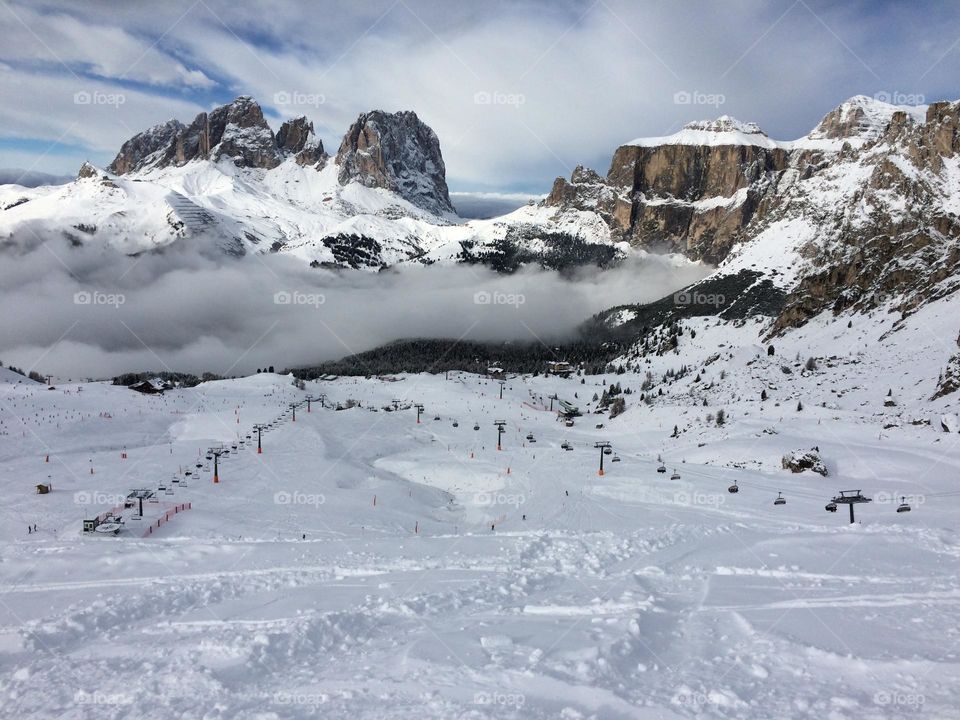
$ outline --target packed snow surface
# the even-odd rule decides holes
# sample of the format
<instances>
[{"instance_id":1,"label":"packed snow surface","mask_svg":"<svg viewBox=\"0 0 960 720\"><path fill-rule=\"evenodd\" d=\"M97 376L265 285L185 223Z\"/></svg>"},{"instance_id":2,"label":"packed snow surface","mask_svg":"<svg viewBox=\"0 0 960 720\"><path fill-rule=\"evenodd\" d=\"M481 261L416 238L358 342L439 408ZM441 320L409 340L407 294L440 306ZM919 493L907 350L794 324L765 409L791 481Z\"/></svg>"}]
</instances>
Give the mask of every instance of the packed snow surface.
<instances>
[{"instance_id":1,"label":"packed snow surface","mask_svg":"<svg viewBox=\"0 0 960 720\"><path fill-rule=\"evenodd\" d=\"M150 396L107 384L0 383L0 508L0 689L2 718L565 718L831 718L956 717L960 684L960 555L957 436L925 424L881 428L871 410L843 400L834 408L728 400L723 427L697 420L719 408L677 403L648 407L637 401L642 376L514 377L504 386L475 375L454 373L312 382L299 391L286 376L263 374ZM784 471L779 465L786 451L818 446L831 476ZM615 382L632 389L625 413L614 419L594 413L593 395ZM872 498L849 525L846 508L828 514L823 507L837 491L858 488ZM119 535L82 532L81 522L112 510L125 520ZM162 487L140 519L122 501L131 490ZM586 412L569 428L549 409L553 393ZM277 420L258 455L252 425ZM239 446L219 460L216 485L207 448ZM614 447L598 476L601 439ZM325 399L297 407L295 422L287 406L308 396ZM501 450L497 450L495 420L507 422ZM912 511L896 513L902 495Z\"/></svg>"}]
</instances>

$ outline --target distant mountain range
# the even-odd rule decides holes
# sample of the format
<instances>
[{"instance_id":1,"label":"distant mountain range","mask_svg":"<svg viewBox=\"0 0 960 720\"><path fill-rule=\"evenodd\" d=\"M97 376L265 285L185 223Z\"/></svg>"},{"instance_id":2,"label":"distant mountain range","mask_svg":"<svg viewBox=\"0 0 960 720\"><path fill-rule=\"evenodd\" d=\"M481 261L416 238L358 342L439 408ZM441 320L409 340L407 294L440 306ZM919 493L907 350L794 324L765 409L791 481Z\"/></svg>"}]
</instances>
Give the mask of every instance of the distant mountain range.
<instances>
[{"instance_id":1,"label":"distant mountain range","mask_svg":"<svg viewBox=\"0 0 960 720\"><path fill-rule=\"evenodd\" d=\"M377 110L361 114L344 135L335 155L329 156L306 117L287 121L274 133L254 99L245 96L185 123L173 119L128 139L107 169L85 164L73 182L49 187L0 186L0 247L21 247L52 240L69 244L101 244L131 255L186 243L205 254L287 253L315 266L375 269L405 263L483 263L507 273L527 263L562 269L585 264L607 267L634 253L674 253L678 262L706 262L718 268L680 301L656 307L614 307L600 322L641 333L643 327L690 317L716 317L738 323L754 316L767 318L760 332L767 339L818 318L882 312L897 319L892 331L928 304L954 296L960 283L957 266L960 261L960 104L952 101L904 108L856 95L828 113L807 136L788 142L772 140L757 125L726 117L690 123L672 136L635 139L616 148L606 175L579 166L568 179L559 177L546 197L498 217L465 221L457 215L448 190L439 138L412 112L387 113Z\"/></svg>"}]
</instances>

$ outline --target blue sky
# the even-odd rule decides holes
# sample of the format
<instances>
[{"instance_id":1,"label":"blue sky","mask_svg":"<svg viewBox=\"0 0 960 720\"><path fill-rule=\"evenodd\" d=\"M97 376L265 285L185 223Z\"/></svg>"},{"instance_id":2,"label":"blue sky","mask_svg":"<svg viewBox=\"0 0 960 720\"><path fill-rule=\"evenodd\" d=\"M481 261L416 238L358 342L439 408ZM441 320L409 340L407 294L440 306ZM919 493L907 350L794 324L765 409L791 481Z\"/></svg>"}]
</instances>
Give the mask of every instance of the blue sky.
<instances>
[{"instance_id":1,"label":"blue sky","mask_svg":"<svg viewBox=\"0 0 960 720\"><path fill-rule=\"evenodd\" d=\"M198 112L246 93L258 99L275 130L284 118L306 114L332 153L350 122L362 111L414 109L439 134L452 189L546 192L553 178L581 163L605 172L616 145L639 136L669 134L688 121L726 114L757 122L773 138L790 139L806 133L829 110L854 93L891 98L907 103L959 98L960 8L956 3L841 2L732 0L723 2L588 0L464 3L439 0L379 0L368 2L234 2L211 0L159 3L67 2L0 2L0 166L73 174L85 158L105 166L126 137L173 116L188 122Z\"/></svg>"}]
</instances>

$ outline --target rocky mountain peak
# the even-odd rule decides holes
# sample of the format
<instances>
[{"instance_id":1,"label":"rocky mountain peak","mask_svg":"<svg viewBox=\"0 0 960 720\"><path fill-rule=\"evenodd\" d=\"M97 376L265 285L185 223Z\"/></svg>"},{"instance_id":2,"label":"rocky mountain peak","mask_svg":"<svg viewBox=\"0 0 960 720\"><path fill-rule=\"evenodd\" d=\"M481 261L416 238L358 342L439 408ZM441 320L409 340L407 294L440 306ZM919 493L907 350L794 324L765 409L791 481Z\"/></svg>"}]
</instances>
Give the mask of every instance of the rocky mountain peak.
<instances>
[{"instance_id":1,"label":"rocky mountain peak","mask_svg":"<svg viewBox=\"0 0 960 720\"><path fill-rule=\"evenodd\" d=\"M368 187L378 187L392 191L417 206L439 215L455 212L450 200L445 177L445 168L437 135L411 111L392 113L377 110L361 114L348 130L342 141L336 157L339 168L339 183L357 182Z\"/></svg>"},{"instance_id":2,"label":"rocky mountain peak","mask_svg":"<svg viewBox=\"0 0 960 720\"><path fill-rule=\"evenodd\" d=\"M328 157L324 150L322 142L314 133L314 125L304 116L283 122L276 136L276 144L281 151L295 156L297 163L301 165L317 165L321 167L325 164Z\"/></svg>"},{"instance_id":3,"label":"rocky mountain peak","mask_svg":"<svg viewBox=\"0 0 960 720\"><path fill-rule=\"evenodd\" d=\"M167 121L138 134L123 144L120 151L108 168L112 172L119 174L185 164L195 159L219 160L230 157L239 167L275 168L282 160L283 156L257 102L248 96L240 96L230 103L199 114L186 126L176 120Z\"/></svg>"},{"instance_id":4,"label":"rocky mountain peak","mask_svg":"<svg viewBox=\"0 0 960 720\"><path fill-rule=\"evenodd\" d=\"M760 135L767 136L755 122L742 122L731 116L727 115L723 115L713 120L703 120L690 122L683 126L685 130L694 130L717 133L737 132L749 135Z\"/></svg>"},{"instance_id":5,"label":"rocky mountain peak","mask_svg":"<svg viewBox=\"0 0 960 720\"><path fill-rule=\"evenodd\" d=\"M922 121L923 108L918 106L915 110L899 107L864 95L857 95L850 98L825 115L821 121L807 137L814 139L859 139L865 141L879 138L898 112L903 120L909 115L913 120Z\"/></svg>"}]
</instances>

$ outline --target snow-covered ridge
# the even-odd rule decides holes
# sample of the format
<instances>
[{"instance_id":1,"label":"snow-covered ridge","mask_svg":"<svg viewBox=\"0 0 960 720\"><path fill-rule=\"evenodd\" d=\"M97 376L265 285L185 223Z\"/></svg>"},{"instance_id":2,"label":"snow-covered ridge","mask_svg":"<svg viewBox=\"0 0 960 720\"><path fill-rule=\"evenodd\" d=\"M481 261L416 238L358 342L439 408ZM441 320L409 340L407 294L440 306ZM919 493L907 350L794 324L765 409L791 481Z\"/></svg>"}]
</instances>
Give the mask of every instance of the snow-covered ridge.
<instances>
[{"instance_id":1,"label":"snow-covered ridge","mask_svg":"<svg viewBox=\"0 0 960 720\"><path fill-rule=\"evenodd\" d=\"M839 149L845 140L856 146L878 137L896 112L905 112L915 123L923 123L927 105L908 106L892 104L862 95L857 95L850 98L825 116L811 132L795 140L781 141L769 138L756 123L740 121L728 115L723 115L714 120L701 120L688 123L678 132L668 136L638 138L623 144L629 146L652 147L667 145L698 145L702 146L749 145L771 149L778 148L786 150L807 148L816 149Z\"/></svg>"}]
</instances>

